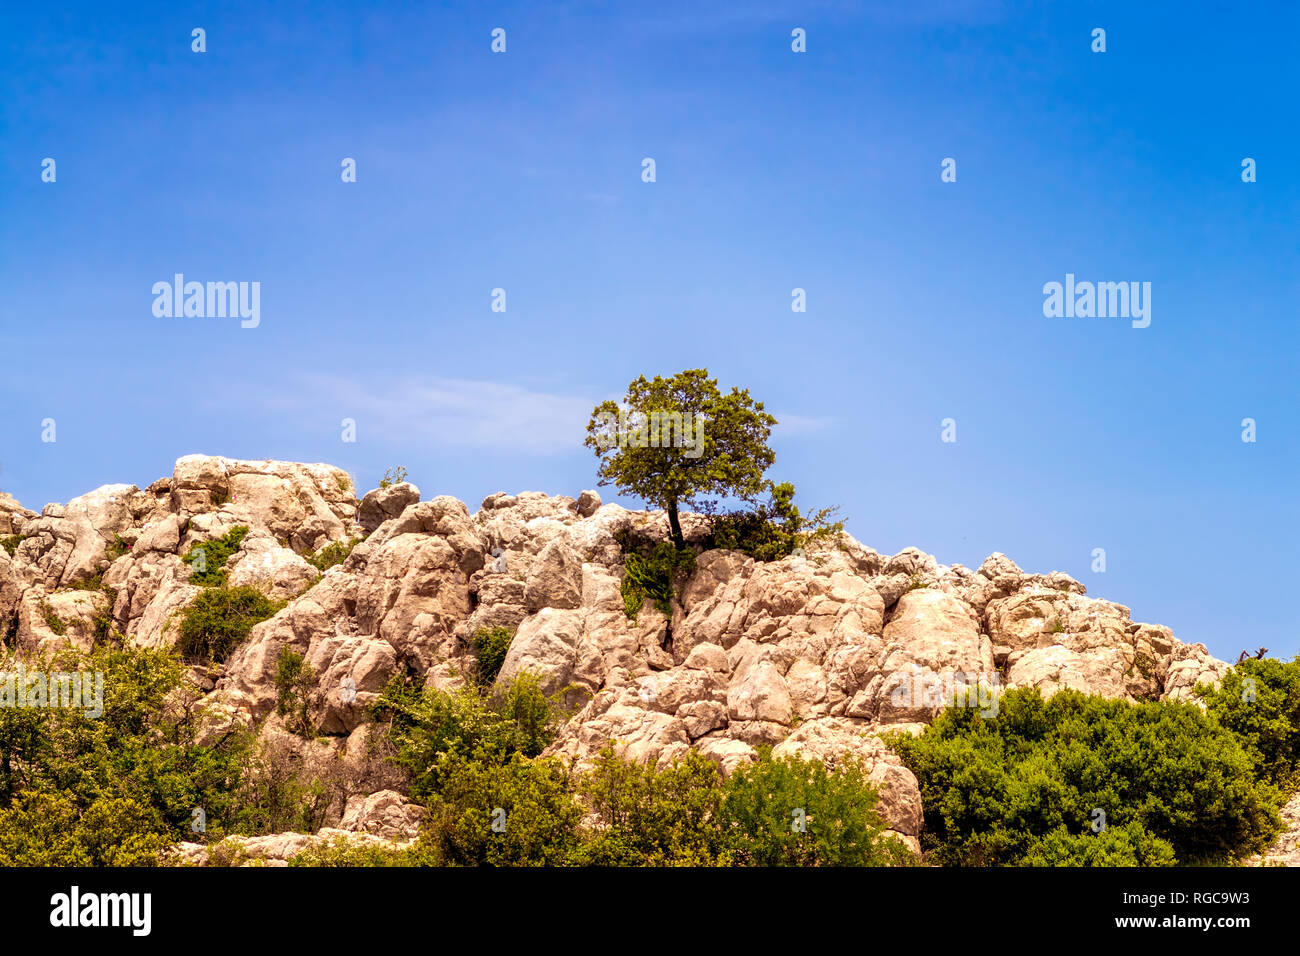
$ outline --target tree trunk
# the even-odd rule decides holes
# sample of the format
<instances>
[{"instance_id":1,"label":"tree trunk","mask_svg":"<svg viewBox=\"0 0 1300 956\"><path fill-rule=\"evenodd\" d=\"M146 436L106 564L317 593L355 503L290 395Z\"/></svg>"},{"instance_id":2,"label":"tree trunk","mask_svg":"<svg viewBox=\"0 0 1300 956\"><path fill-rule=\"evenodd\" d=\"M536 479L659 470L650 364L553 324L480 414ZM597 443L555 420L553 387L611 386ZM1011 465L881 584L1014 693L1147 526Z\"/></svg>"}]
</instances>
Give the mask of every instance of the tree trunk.
<instances>
[{"instance_id":1,"label":"tree trunk","mask_svg":"<svg viewBox=\"0 0 1300 956\"><path fill-rule=\"evenodd\" d=\"M684 539L678 516L678 506L675 498L668 503L667 509L673 541L675 545L679 550L684 549L685 545Z\"/></svg>"}]
</instances>

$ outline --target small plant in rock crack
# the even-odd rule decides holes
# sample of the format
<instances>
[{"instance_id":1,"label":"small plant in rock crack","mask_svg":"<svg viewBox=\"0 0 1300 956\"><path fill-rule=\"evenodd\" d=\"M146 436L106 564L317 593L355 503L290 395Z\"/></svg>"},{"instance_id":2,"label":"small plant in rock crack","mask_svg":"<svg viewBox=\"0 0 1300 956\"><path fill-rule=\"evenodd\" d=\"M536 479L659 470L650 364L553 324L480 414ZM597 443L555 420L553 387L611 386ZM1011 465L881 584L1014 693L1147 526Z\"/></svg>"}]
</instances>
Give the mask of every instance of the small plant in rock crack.
<instances>
[{"instance_id":1,"label":"small plant in rock crack","mask_svg":"<svg viewBox=\"0 0 1300 956\"><path fill-rule=\"evenodd\" d=\"M131 546L118 533L114 533L113 537L113 541L106 546L106 556L110 562L114 562L131 550Z\"/></svg>"},{"instance_id":2,"label":"small plant in rock crack","mask_svg":"<svg viewBox=\"0 0 1300 956\"><path fill-rule=\"evenodd\" d=\"M405 482L407 479L407 471L404 467L398 466L399 467L387 469L384 475L380 480L379 487L385 489L396 484Z\"/></svg>"},{"instance_id":3,"label":"small plant in rock crack","mask_svg":"<svg viewBox=\"0 0 1300 956\"><path fill-rule=\"evenodd\" d=\"M695 568L695 553L689 548L678 549L671 541L660 541L647 555L632 551L625 555L621 592L627 617L635 619L647 598L653 600L657 608L666 615L671 614L675 583L680 576L688 575Z\"/></svg>"},{"instance_id":4,"label":"small plant in rock crack","mask_svg":"<svg viewBox=\"0 0 1300 956\"><path fill-rule=\"evenodd\" d=\"M494 682L501 669L514 636L514 630L503 626L478 629L470 639L476 656L475 682L482 687L487 687Z\"/></svg>"},{"instance_id":5,"label":"small plant in rock crack","mask_svg":"<svg viewBox=\"0 0 1300 956\"><path fill-rule=\"evenodd\" d=\"M362 539L358 538L344 541L335 541L324 546L314 553L304 556L306 561L322 572L333 566L343 563Z\"/></svg>"},{"instance_id":6,"label":"small plant in rock crack","mask_svg":"<svg viewBox=\"0 0 1300 956\"><path fill-rule=\"evenodd\" d=\"M40 609L46 626L56 635L61 636L66 633L67 627L65 623L51 607L47 603L41 602Z\"/></svg>"}]
</instances>

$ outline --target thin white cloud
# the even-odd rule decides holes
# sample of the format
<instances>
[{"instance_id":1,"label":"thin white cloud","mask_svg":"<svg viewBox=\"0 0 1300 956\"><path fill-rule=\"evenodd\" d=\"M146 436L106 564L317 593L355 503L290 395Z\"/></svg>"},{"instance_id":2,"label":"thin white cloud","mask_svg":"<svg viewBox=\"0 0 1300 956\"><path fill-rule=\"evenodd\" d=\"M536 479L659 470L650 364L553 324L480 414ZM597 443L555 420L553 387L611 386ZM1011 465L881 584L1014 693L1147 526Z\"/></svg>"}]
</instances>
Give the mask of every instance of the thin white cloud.
<instances>
[{"instance_id":1,"label":"thin white cloud","mask_svg":"<svg viewBox=\"0 0 1300 956\"><path fill-rule=\"evenodd\" d=\"M355 420L359 440L407 444L414 438L432 447L451 449L494 449L538 455L570 453L581 444L592 410L600 399L589 396L553 393L512 383L446 378L404 379L378 385L337 375L300 375L290 383L269 390L266 386L239 390L243 394L251 393L260 407L318 425L323 411ZM833 428L834 420L775 412L779 423L774 431L783 438L803 436ZM620 401L620 393L604 396Z\"/></svg>"},{"instance_id":2,"label":"thin white cloud","mask_svg":"<svg viewBox=\"0 0 1300 956\"><path fill-rule=\"evenodd\" d=\"M330 376L308 376L292 388L278 390L275 396L267 396L268 404L297 413L307 412L318 418L322 408L338 409L341 415L356 419L358 435L370 440L406 443L415 437L433 446L451 448L491 448L541 454L570 452L582 439L595 401L586 397L552 394L514 384L454 379L403 380L376 387L354 380Z\"/></svg>"}]
</instances>

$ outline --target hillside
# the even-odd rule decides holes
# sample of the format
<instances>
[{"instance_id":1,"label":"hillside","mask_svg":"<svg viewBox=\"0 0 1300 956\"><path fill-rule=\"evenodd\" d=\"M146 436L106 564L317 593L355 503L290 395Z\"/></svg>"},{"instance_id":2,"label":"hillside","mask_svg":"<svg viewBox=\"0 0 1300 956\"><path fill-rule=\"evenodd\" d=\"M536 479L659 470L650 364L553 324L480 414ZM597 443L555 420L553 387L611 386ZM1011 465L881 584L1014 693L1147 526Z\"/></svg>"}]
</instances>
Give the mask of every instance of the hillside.
<instances>
[{"instance_id":1,"label":"hillside","mask_svg":"<svg viewBox=\"0 0 1300 956\"><path fill-rule=\"evenodd\" d=\"M780 561L758 562L736 551L704 550L664 614L650 599L631 617L621 589L626 551L667 537L666 516L602 503L598 495L493 494L474 512L451 496L422 501L415 485L399 483L356 497L351 477L330 465L188 456L148 488L111 484L38 514L0 496L0 630L9 646L32 658L119 637L128 645L161 649L178 643L181 613L206 589L194 582L194 551L247 527L223 566L227 587L253 586L283 607L253 628L223 663L194 665L203 742L248 726L305 767L347 767L349 775L326 811L324 834L371 841L411 839L421 816L374 755L370 707L395 675L406 674L439 688L457 688L475 668L474 634L499 626L515 631L496 683L529 671L574 711L546 752L587 762L612 741L630 758L663 767L693 748L727 773L755 759L762 745L835 763L843 755L859 755L880 789L886 825L915 852L923 814L916 778L877 736L886 730L919 730L963 687L976 688L972 706L990 706L989 688L1068 688L1128 700L1186 700L1198 682L1216 683L1229 669L1201 644L1183 644L1164 626L1132 621L1128 607L1087 595L1084 585L1060 572L1028 574L1002 553L989 556L978 569L943 564L914 548L883 556L846 535ZM296 733L278 706L277 674L285 647L302 656L316 679L305 695L312 734ZM319 836L280 834L246 839L245 852L277 861L290 857ZM687 540L700 540L704 519L682 517ZM181 847L183 858L201 862L207 851L197 843Z\"/></svg>"}]
</instances>

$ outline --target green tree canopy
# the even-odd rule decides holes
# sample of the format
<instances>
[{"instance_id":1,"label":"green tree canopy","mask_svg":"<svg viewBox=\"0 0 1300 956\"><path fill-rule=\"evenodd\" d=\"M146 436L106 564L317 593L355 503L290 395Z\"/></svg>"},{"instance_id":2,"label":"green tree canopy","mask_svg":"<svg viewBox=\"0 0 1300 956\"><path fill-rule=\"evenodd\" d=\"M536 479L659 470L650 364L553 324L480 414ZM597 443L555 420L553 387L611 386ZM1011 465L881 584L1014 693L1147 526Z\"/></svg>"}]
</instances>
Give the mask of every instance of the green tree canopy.
<instances>
[{"instance_id":1,"label":"green tree canopy","mask_svg":"<svg viewBox=\"0 0 1300 956\"><path fill-rule=\"evenodd\" d=\"M631 493L667 511L675 545L684 546L678 511L681 505L698 509L702 495L732 496L749 502L765 489L763 475L776 459L767 442L776 419L745 390L734 388L724 395L705 369L687 369L670 378L656 377L651 381L642 376L631 383L621 405L609 399L594 408L584 443L602 460L598 472L601 486L615 484L620 493Z\"/></svg>"}]
</instances>

